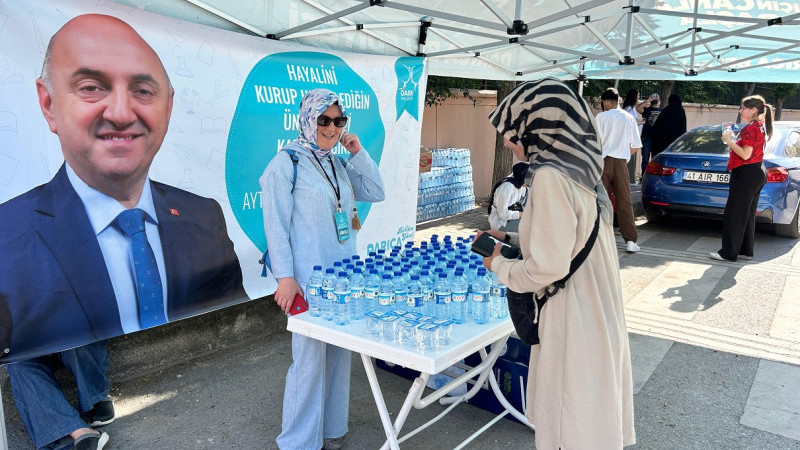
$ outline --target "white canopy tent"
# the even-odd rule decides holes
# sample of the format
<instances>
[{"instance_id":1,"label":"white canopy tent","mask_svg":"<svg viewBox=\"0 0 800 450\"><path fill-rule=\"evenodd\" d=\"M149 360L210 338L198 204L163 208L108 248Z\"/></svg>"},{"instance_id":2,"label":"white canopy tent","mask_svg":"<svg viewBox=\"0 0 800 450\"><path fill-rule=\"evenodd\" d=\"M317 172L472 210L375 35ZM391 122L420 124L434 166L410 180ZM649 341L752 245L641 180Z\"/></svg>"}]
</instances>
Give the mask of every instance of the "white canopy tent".
<instances>
[{"instance_id":1,"label":"white canopy tent","mask_svg":"<svg viewBox=\"0 0 800 450\"><path fill-rule=\"evenodd\" d=\"M550 76L562 79L591 78L796 82L800 59L800 2L769 0L644 0L640 1L488 0L280 0L276 1L166 0L156 2L122 0L123 4L190 21L315 47L370 54L427 56L430 75L506 80L530 80Z\"/></svg>"}]
</instances>

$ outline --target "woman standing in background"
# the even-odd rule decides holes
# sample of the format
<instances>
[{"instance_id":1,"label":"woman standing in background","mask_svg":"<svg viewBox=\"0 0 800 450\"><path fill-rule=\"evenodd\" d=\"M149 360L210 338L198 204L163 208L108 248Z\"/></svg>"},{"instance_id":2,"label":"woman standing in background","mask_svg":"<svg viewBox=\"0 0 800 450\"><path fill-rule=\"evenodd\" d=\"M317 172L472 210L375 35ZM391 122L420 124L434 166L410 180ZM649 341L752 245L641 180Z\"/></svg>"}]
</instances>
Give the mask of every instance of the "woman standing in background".
<instances>
[{"instance_id":1,"label":"woman standing in background","mask_svg":"<svg viewBox=\"0 0 800 450\"><path fill-rule=\"evenodd\" d=\"M719 251L710 253L711 259L735 261L739 258L750 260L754 253L755 215L761 190L766 182L766 171L763 165L764 148L773 130L772 107L766 103L763 97L756 95L744 98L741 103L740 112L742 120L747 124L741 131L737 141L733 142L731 130L723 130L722 140L731 149L728 168L730 172L729 193L723 216L722 247Z\"/></svg>"}]
</instances>

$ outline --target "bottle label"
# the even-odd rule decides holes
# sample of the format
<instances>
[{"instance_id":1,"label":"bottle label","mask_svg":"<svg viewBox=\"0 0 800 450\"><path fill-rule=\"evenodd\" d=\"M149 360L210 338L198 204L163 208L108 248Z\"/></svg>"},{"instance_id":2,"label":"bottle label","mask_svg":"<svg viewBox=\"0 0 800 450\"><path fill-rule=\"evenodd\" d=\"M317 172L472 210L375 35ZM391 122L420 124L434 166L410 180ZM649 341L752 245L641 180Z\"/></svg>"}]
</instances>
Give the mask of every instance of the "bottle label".
<instances>
[{"instance_id":1,"label":"bottle label","mask_svg":"<svg viewBox=\"0 0 800 450\"><path fill-rule=\"evenodd\" d=\"M482 302L486 302L486 298L484 294L482 293L473 293L472 300L474 302L480 303Z\"/></svg>"},{"instance_id":2,"label":"bottle label","mask_svg":"<svg viewBox=\"0 0 800 450\"><path fill-rule=\"evenodd\" d=\"M505 297L506 295L506 287L502 286L496 286L491 288L493 289L491 290L492 296L497 297Z\"/></svg>"},{"instance_id":3,"label":"bottle label","mask_svg":"<svg viewBox=\"0 0 800 450\"><path fill-rule=\"evenodd\" d=\"M334 291L331 289L327 289L323 288L322 290L323 298L327 299L328 300L333 300L334 298Z\"/></svg>"},{"instance_id":4,"label":"bottle label","mask_svg":"<svg viewBox=\"0 0 800 450\"><path fill-rule=\"evenodd\" d=\"M371 289L365 289L364 292L364 297L369 300L372 300L376 298L377 294L377 290Z\"/></svg>"},{"instance_id":5,"label":"bottle label","mask_svg":"<svg viewBox=\"0 0 800 450\"><path fill-rule=\"evenodd\" d=\"M390 306L392 303L392 295L390 294L383 294L379 293L378 295L378 299L379 305L384 306Z\"/></svg>"},{"instance_id":6,"label":"bottle label","mask_svg":"<svg viewBox=\"0 0 800 450\"><path fill-rule=\"evenodd\" d=\"M437 293L435 294L436 304L449 304L451 301L451 297L450 293Z\"/></svg>"},{"instance_id":7,"label":"bottle label","mask_svg":"<svg viewBox=\"0 0 800 450\"><path fill-rule=\"evenodd\" d=\"M452 293L452 301L461 303L466 301L466 293L462 292L457 293L456 292Z\"/></svg>"},{"instance_id":8,"label":"bottle label","mask_svg":"<svg viewBox=\"0 0 800 450\"><path fill-rule=\"evenodd\" d=\"M316 296L320 295L321 287L319 286L309 286L308 289L308 295L311 296Z\"/></svg>"},{"instance_id":9,"label":"bottle label","mask_svg":"<svg viewBox=\"0 0 800 450\"><path fill-rule=\"evenodd\" d=\"M407 305L412 308L422 307L423 303L423 298L421 294L416 294L414 295L409 295L407 301Z\"/></svg>"},{"instance_id":10,"label":"bottle label","mask_svg":"<svg viewBox=\"0 0 800 450\"><path fill-rule=\"evenodd\" d=\"M352 289L350 293L350 300L352 301L361 299L364 295L364 291L360 289Z\"/></svg>"},{"instance_id":11,"label":"bottle label","mask_svg":"<svg viewBox=\"0 0 800 450\"><path fill-rule=\"evenodd\" d=\"M395 302L401 304L406 303L407 299L407 294L404 292L395 292Z\"/></svg>"},{"instance_id":12,"label":"bottle label","mask_svg":"<svg viewBox=\"0 0 800 450\"><path fill-rule=\"evenodd\" d=\"M346 304L350 302L350 293L348 292L337 292L335 295L335 299L336 303L341 304Z\"/></svg>"}]
</instances>

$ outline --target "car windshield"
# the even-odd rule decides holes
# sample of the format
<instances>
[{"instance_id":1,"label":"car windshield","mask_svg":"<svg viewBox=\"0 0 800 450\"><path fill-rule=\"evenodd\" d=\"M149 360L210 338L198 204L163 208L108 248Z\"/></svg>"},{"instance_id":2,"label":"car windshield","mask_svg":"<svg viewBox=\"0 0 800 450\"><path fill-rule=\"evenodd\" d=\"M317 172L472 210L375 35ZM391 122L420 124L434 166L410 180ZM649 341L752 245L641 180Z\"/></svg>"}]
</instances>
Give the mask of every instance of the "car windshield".
<instances>
[{"instance_id":1,"label":"car windshield","mask_svg":"<svg viewBox=\"0 0 800 450\"><path fill-rule=\"evenodd\" d=\"M669 146L666 151L674 153L707 154L728 155L730 149L721 140L721 126L703 126L695 128L685 133ZM772 154L775 150L776 145L782 140L781 136L787 132L786 128L775 127L773 134L765 149L765 155ZM734 131L737 131L738 125L734 125Z\"/></svg>"},{"instance_id":2,"label":"car windshield","mask_svg":"<svg viewBox=\"0 0 800 450\"><path fill-rule=\"evenodd\" d=\"M677 153L695 153L712 154L727 155L730 150L721 140L721 126L710 126L706 127L698 127L684 134L671 144L667 151Z\"/></svg>"}]
</instances>

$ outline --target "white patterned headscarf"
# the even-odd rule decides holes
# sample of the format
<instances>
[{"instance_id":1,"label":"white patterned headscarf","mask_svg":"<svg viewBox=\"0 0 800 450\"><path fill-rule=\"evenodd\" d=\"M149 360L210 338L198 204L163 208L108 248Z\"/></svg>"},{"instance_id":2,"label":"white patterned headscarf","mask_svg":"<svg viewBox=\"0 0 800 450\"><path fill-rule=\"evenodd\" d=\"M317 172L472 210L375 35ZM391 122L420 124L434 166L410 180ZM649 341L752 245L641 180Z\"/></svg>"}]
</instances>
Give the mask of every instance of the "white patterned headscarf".
<instances>
[{"instance_id":1,"label":"white patterned headscarf","mask_svg":"<svg viewBox=\"0 0 800 450\"><path fill-rule=\"evenodd\" d=\"M298 118L300 133L295 142L303 147L313 151L318 157L325 157L329 155L331 150L321 149L317 144L317 119L326 109L335 104L339 107L343 116L347 115L337 94L327 89L319 88L310 91L302 98Z\"/></svg>"},{"instance_id":2,"label":"white patterned headscarf","mask_svg":"<svg viewBox=\"0 0 800 450\"><path fill-rule=\"evenodd\" d=\"M543 166L550 166L560 171L570 178L593 190L600 179L602 171L602 153L597 135L594 117L586 103L561 81L549 78L540 81L523 83L513 90L490 115L489 119L503 137L524 148L526 157L531 164L526 180L530 182L533 172Z\"/></svg>"},{"instance_id":3,"label":"white patterned headscarf","mask_svg":"<svg viewBox=\"0 0 800 450\"><path fill-rule=\"evenodd\" d=\"M611 218L611 205L601 181L602 167L602 152L597 133L597 128L594 116L585 101L559 80L549 78L538 81L523 83L512 91L489 116L490 121L504 138L523 147L530 165L525 180L529 186L536 170L544 166L553 168L592 191L596 191L605 221Z\"/></svg>"}]
</instances>

